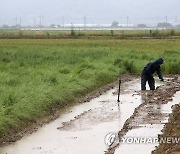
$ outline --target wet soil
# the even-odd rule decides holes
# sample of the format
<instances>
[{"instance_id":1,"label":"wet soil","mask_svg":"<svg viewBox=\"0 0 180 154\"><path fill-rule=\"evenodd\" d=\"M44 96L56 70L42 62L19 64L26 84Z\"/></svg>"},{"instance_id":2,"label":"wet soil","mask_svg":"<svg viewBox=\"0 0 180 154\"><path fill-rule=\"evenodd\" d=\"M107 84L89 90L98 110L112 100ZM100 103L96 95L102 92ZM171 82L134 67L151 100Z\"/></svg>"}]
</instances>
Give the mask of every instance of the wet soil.
<instances>
[{"instance_id":1,"label":"wet soil","mask_svg":"<svg viewBox=\"0 0 180 154\"><path fill-rule=\"evenodd\" d=\"M180 128L180 103L178 104L177 104L172 107L173 111L170 115L170 117L168 122L164 127L162 131L164 133L159 136L162 137L180 137L180 130L179 132ZM153 154L179 154L180 152L180 144L176 144L170 143L172 144L164 143L160 143L157 148L153 151ZM178 92L179 96L179 97L180 98L180 92ZM179 100L176 101L179 101L180 99L177 99Z\"/></svg>"},{"instance_id":2,"label":"wet soil","mask_svg":"<svg viewBox=\"0 0 180 154\"><path fill-rule=\"evenodd\" d=\"M160 131L163 127L163 125L158 124L164 124L168 122L167 121L169 114L170 113L161 111L164 105L168 104L168 102L172 101L173 95L178 91L180 91L180 78L177 74L176 76L172 76L166 80L165 85L160 86L155 89L157 90L151 91L144 91L140 92L141 94L143 103L136 108L130 118L128 118L124 124L123 128L118 132L119 142L115 145L111 146L106 152L106 154L113 154L117 151L122 153L122 149L120 150L116 150L124 145L121 145L120 139L130 132L136 130L140 129L143 134L143 132L141 129L142 127L151 128L150 131L154 127L158 126L159 125L159 129ZM145 135L148 131L148 128L146 132L145 130L144 132ZM177 101L176 103L180 103L180 102Z\"/></svg>"}]
</instances>

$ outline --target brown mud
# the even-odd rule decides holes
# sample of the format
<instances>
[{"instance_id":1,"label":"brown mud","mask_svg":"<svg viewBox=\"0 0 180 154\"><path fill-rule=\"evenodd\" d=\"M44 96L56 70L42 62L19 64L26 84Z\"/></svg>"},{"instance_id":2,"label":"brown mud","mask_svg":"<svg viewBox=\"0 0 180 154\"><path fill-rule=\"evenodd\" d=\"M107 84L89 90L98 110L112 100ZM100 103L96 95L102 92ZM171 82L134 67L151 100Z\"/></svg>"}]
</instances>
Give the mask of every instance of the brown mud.
<instances>
[{"instance_id":1,"label":"brown mud","mask_svg":"<svg viewBox=\"0 0 180 154\"><path fill-rule=\"evenodd\" d=\"M161 112L161 107L171 101L174 95L177 91L180 91L180 78L179 74L174 76L169 76L169 77L165 84L156 88L156 90L152 91L143 91L141 92L142 100L142 104L137 107L134 111L133 116L132 114L130 118L128 118L124 124L123 128L118 132L119 142L115 145L111 146L106 152L106 154L113 154L117 151L119 152L123 150L118 150L116 150L122 146L120 141L122 137L123 137L131 131L133 131L136 129L143 127L148 127L153 128L153 124L155 126L159 124L162 124L167 123L167 120L169 116L169 113L163 112ZM143 132L142 130L141 133L143 133ZM166 120L166 121L163 120L167 119ZM148 133L146 132L144 132L144 133Z\"/></svg>"},{"instance_id":2,"label":"brown mud","mask_svg":"<svg viewBox=\"0 0 180 154\"><path fill-rule=\"evenodd\" d=\"M163 134L159 136L162 137L180 137L180 104L178 104L173 106L173 111L170 116L168 123L164 126L163 130ZM172 144L174 143L169 144L165 143L164 145L164 143L160 143L158 147L153 151L153 154L180 154L180 144ZM179 94L180 96L180 93Z\"/></svg>"}]
</instances>

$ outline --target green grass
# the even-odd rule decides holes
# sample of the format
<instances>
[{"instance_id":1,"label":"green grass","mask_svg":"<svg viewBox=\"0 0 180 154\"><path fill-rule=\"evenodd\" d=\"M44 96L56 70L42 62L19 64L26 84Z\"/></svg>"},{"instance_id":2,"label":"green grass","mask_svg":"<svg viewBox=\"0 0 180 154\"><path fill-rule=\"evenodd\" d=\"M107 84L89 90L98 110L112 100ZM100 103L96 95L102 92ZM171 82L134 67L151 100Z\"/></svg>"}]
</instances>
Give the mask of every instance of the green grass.
<instances>
[{"instance_id":1,"label":"green grass","mask_svg":"<svg viewBox=\"0 0 180 154\"><path fill-rule=\"evenodd\" d=\"M116 79L118 75L129 72L140 74L143 67L147 62L162 57L166 60L163 66L163 72L175 74L180 72L180 40L127 40L97 39L89 39L43 40L34 40L22 39L20 40L0 40L0 121L0 137L5 133L7 133L13 129L14 131L18 131L30 123L34 122L39 118L49 114L54 107L60 108L71 102L77 97L84 95L93 90Z\"/></svg>"},{"instance_id":2,"label":"green grass","mask_svg":"<svg viewBox=\"0 0 180 154\"><path fill-rule=\"evenodd\" d=\"M157 30L148 30L137 30L139 29L131 30L55 30L36 30L29 30L11 29L0 29L0 37L3 38L27 38L53 38L80 37L86 37L84 38L91 37L99 37L97 36L104 37L111 37L109 36L116 38L116 37L121 38L142 37L154 37L156 38L161 37L176 36L180 36L180 31L179 29L175 29Z\"/></svg>"}]
</instances>

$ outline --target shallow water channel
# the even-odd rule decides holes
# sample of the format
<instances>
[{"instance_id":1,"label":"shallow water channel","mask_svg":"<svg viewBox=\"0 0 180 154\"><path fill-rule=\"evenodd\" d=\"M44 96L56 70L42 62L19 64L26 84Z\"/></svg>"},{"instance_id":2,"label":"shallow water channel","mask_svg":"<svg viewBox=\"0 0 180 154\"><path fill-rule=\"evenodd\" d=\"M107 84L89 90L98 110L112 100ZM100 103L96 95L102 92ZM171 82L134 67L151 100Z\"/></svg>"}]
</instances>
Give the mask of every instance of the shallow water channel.
<instances>
[{"instance_id":1,"label":"shallow water channel","mask_svg":"<svg viewBox=\"0 0 180 154\"><path fill-rule=\"evenodd\" d=\"M125 154L130 153L137 154L141 153L142 154L151 154L151 153L159 143L158 140L158 134L162 134L161 130L163 129L164 125L164 124L168 122L169 114L172 113L172 106L176 104L179 104L180 96L180 91L174 95L173 100L168 102L167 104L155 105L153 104L152 108L149 110L154 110L154 112L158 112L160 114L155 114L153 118L157 120L154 120L152 124L152 121L147 121L143 124L140 124L139 127L136 128L128 131L126 135L122 138L124 139L118 148L116 149L115 154ZM148 109L150 106L152 105L148 105Z\"/></svg>"},{"instance_id":2,"label":"shallow water channel","mask_svg":"<svg viewBox=\"0 0 180 154\"><path fill-rule=\"evenodd\" d=\"M108 147L105 143L105 138L107 134L112 133L117 134L119 130L123 127L124 123L133 113L135 108L139 106L142 102L141 94L139 93L140 87L140 80L136 79L135 80L122 84L122 91L121 93L119 107L117 101L117 87L90 101L82 104L79 104L73 107L69 107L58 119L38 129L38 131L30 135L24 137L20 140L10 145L0 148L0 154L81 154L102 154L106 151ZM138 136L144 134L151 136L157 136L157 133L159 133L163 126L163 124L159 124L155 125L145 125L143 127L129 131L126 135L129 136ZM150 145L142 145L140 146L136 144L129 148L130 144L123 144L116 149L115 153L117 154L121 153L122 154L131 153L129 150L133 149L132 153L139 153L137 152L145 150L146 154L151 152L156 145L148 144ZM176 104L176 99L174 103L174 102L170 104L161 106L161 112L166 112L171 113L171 104ZM166 118L164 121L168 119Z\"/></svg>"}]
</instances>

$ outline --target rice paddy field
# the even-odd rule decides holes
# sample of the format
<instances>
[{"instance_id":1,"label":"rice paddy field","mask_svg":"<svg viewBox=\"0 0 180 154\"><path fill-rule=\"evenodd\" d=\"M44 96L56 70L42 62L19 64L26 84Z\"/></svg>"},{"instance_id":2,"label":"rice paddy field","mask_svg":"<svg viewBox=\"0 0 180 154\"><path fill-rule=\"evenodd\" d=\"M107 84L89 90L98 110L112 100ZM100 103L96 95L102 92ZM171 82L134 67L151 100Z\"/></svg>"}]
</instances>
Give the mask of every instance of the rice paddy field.
<instances>
[{"instance_id":1,"label":"rice paddy field","mask_svg":"<svg viewBox=\"0 0 180 154\"><path fill-rule=\"evenodd\" d=\"M67 104L72 102L75 98L86 95L88 93L108 83L115 81L119 75L127 73L140 74L145 64L160 57L164 58L165 63L162 68L164 74L180 74L180 39L145 39L131 40L109 39L100 39L92 38L90 39L1 39L0 42L0 120L0 137L12 131L18 131L34 122L38 119L47 115L51 114L53 108L61 108Z\"/></svg>"},{"instance_id":2,"label":"rice paddy field","mask_svg":"<svg viewBox=\"0 0 180 154\"><path fill-rule=\"evenodd\" d=\"M50 30L41 28L33 29L32 30L27 28L28 29L0 29L0 38L5 38L3 39L10 38L67 38L71 37L78 38L99 37L105 37L120 38L143 37L150 37L157 38L175 36L180 36L180 30L178 29L158 29L152 28L152 30L148 29L125 29L127 28L116 30L117 29L107 30L85 30L76 28L76 29L63 30L59 30L55 28L51 28Z\"/></svg>"}]
</instances>

